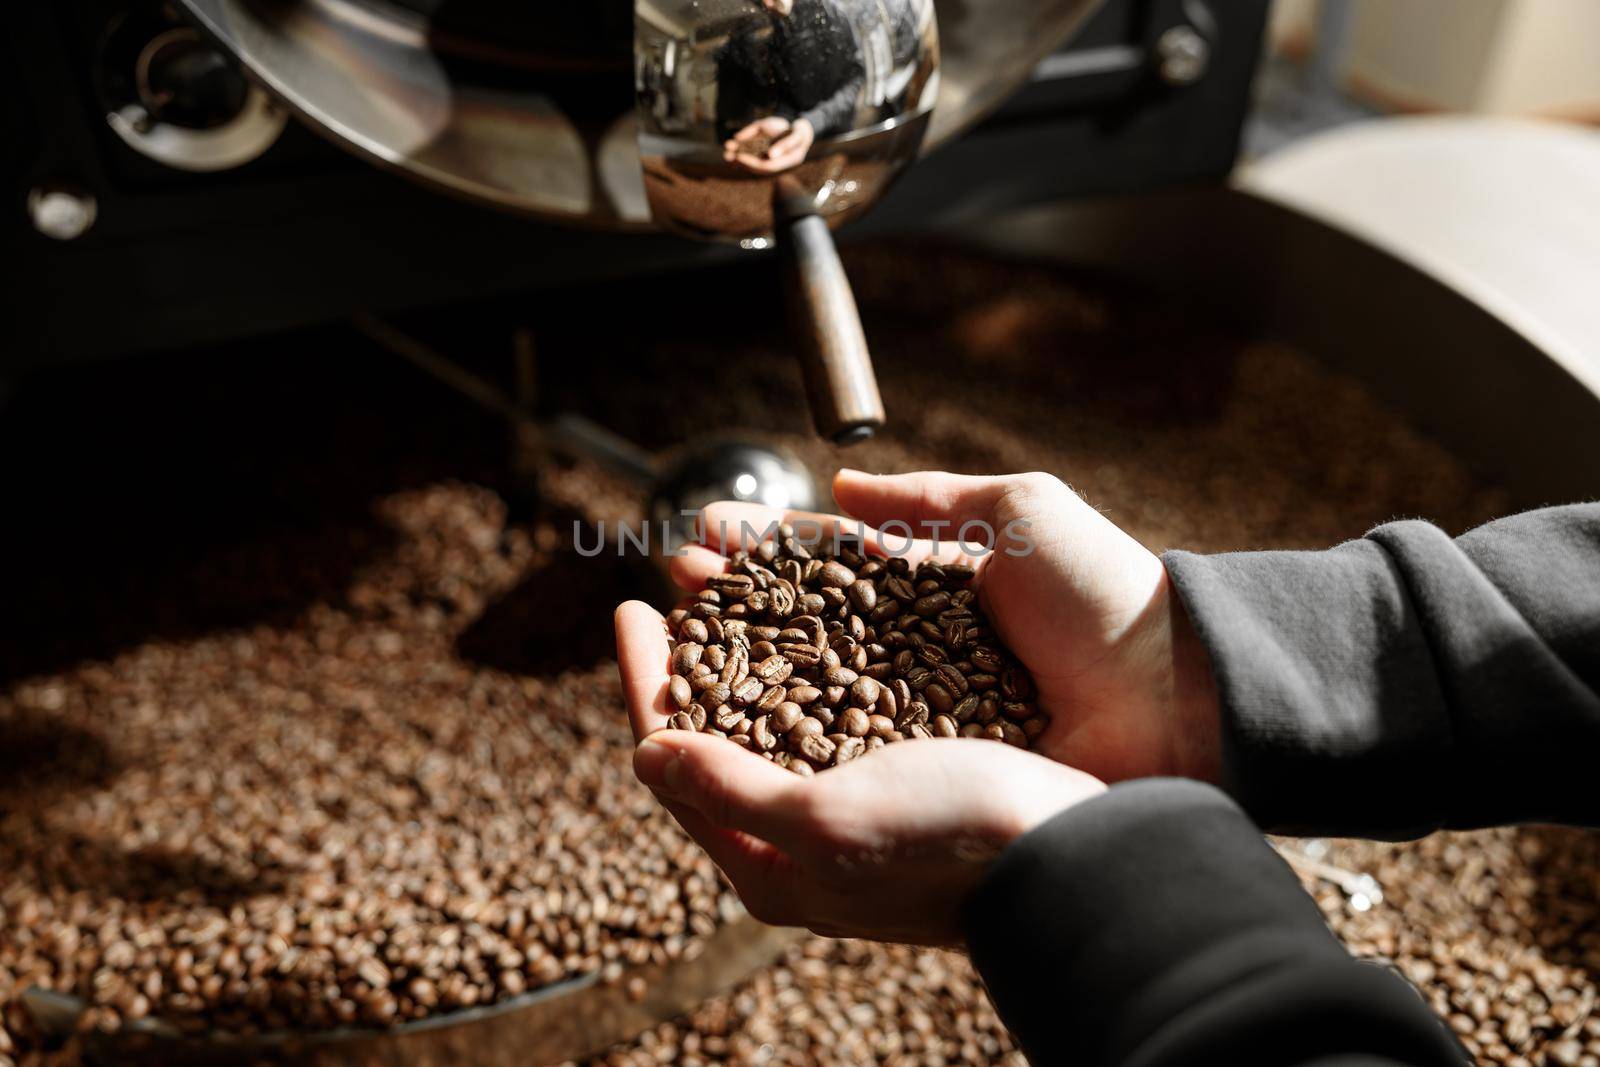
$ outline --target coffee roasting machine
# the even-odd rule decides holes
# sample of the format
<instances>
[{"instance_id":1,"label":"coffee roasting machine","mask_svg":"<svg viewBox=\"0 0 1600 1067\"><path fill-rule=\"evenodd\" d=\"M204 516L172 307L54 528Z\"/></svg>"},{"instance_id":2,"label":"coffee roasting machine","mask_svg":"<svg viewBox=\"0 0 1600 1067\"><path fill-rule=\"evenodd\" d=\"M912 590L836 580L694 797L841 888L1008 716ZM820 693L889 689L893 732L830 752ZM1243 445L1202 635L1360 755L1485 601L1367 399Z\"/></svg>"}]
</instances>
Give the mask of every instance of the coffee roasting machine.
<instances>
[{"instance_id":1,"label":"coffee roasting machine","mask_svg":"<svg viewBox=\"0 0 1600 1067\"><path fill-rule=\"evenodd\" d=\"M828 231L863 214L847 233L932 228L1043 200L1220 179L1234 162L1267 0L836 0L647 0L535 5L501 0L87 0L14 12L3 134L11 207L3 229L12 260L30 265L7 295L10 344L0 374L17 374L31 364L136 353L360 315L371 316L549 283L643 274L780 246L790 267L797 340L819 433L844 444L871 434L884 420L865 340ZM574 448L599 450L657 483L670 479L622 442L545 428ZM696 468L783 465L759 452L709 450L690 462ZM378 340L420 355L380 323ZM833 25L811 30L818 10L834 11Z\"/></svg>"},{"instance_id":2,"label":"coffee roasting machine","mask_svg":"<svg viewBox=\"0 0 1600 1067\"><path fill-rule=\"evenodd\" d=\"M877 423L869 361L829 236L952 227L1032 205L1050 205L987 234L997 246L1150 278L1313 347L1468 454L1515 477L1521 506L1599 493L1600 397L1499 305L1445 283L1417 257L1352 236L1355 226L1286 197L1216 187L1233 170L1268 3L1255 0L872 0L848 33L858 49L812 86L770 52L777 25L805 0L638 0L562 4L492 0L81 0L16 6L7 16L0 164L7 195L0 233L14 275L6 290L0 380L45 365L125 356L355 317L374 338L515 420L516 406L379 318L425 306L568 281L618 279L780 249L791 261L819 429L845 442ZM788 937L746 919L723 927L698 958L641 971L642 1002L590 977L401 1029L189 1043L153 1024L106 1039L105 1059L125 1060L143 1048L151 1062L248 1062L268 1051L294 1063L530 1063L585 1054L682 1012L774 958ZM687 502L756 468L758 483L781 486L794 472L771 452L698 450L670 471L580 419L541 428L659 482L668 497ZM71 1032L83 1004L41 992L28 1005L45 1030ZM725 106L753 86L786 85L793 99L765 116ZM1513 433L1502 416L1509 403L1541 415Z\"/></svg>"}]
</instances>

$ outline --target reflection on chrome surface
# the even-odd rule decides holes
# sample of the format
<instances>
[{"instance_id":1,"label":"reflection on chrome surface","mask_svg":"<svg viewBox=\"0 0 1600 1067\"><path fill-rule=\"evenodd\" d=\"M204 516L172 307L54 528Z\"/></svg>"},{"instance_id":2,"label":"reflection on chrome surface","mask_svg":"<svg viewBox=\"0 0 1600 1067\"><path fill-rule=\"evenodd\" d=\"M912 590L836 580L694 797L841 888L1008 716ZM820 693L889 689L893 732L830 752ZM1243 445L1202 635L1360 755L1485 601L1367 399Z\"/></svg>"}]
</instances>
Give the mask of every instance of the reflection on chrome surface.
<instances>
[{"instance_id":1,"label":"reflection on chrome surface","mask_svg":"<svg viewBox=\"0 0 1600 1067\"><path fill-rule=\"evenodd\" d=\"M638 0L636 7L636 77L640 143L649 203L657 223L697 236L757 243L773 231L776 180L783 175L786 194L798 186L812 199L815 212L834 226L869 205L918 153L939 91L939 43L932 0Z\"/></svg>"}]
</instances>

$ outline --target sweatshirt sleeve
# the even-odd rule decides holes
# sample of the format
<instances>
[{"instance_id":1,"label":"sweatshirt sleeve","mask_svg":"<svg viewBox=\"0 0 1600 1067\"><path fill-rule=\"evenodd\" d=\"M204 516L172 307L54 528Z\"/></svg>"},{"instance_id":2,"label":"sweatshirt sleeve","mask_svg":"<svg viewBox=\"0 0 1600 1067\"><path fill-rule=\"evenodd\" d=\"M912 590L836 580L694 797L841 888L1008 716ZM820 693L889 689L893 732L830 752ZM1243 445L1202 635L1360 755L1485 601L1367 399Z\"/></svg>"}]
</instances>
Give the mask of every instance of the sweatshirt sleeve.
<instances>
[{"instance_id":1,"label":"sweatshirt sleeve","mask_svg":"<svg viewBox=\"0 0 1600 1067\"><path fill-rule=\"evenodd\" d=\"M1600 793L1592 786L1592 768L1600 753L1600 503L1539 510L1493 522L1454 540L1427 522L1395 522L1329 551L1241 553L1205 556L1173 551L1164 560L1210 659L1222 706L1224 786L1262 826L1279 830L1409 838L1436 830L1523 821L1600 824Z\"/></svg>"},{"instance_id":2,"label":"sweatshirt sleeve","mask_svg":"<svg viewBox=\"0 0 1600 1067\"><path fill-rule=\"evenodd\" d=\"M1282 1065L1460 1065L1466 1055L1412 987L1387 969L1353 960L1328 931L1316 906L1241 810L1218 789L1190 781L1151 779L1118 784L1102 797L1073 807L1012 844L997 860L967 906L967 944L1000 1013L1034 1064L1126 1065L1130 1067L1266 1062Z\"/></svg>"}]
</instances>

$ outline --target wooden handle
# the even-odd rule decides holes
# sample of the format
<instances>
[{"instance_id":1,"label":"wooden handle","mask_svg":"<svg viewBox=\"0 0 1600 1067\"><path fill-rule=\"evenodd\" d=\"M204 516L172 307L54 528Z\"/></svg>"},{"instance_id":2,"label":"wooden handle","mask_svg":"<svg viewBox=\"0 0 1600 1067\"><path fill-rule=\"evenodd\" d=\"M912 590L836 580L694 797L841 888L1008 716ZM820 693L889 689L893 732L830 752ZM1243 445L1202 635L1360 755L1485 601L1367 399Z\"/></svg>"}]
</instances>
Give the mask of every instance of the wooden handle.
<instances>
[{"instance_id":1,"label":"wooden handle","mask_svg":"<svg viewBox=\"0 0 1600 1067\"><path fill-rule=\"evenodd\" d=\"M886 423L886 416L854 296L826 222L812 211L784 209L794 204L792 197L777 213L779 242L783 252L790 308L814 423L820 435L842 446L867 440Z\"/></svg>"}]
</instances>

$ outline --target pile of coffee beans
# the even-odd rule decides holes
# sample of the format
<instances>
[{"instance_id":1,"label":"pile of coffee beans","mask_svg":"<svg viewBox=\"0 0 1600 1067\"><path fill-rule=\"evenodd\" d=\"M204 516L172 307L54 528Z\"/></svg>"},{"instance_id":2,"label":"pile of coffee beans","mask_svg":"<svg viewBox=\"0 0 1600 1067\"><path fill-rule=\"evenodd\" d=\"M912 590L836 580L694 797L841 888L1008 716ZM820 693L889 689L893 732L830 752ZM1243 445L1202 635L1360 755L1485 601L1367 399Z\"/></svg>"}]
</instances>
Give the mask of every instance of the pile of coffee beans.
<instances>
[{"instance_id":1,"label":"pile of coffee beans","mask_svg":"<svg viewBox=\"0 0 1600 1067\"><path fill-rule=\"evenodd\" d=\"M646 594L646 565L571 552L572 523L638 519L637 491L590 465L545 464L537 508L503 480L503 430L386 358L338 334L96 368L92 374L34 375L0 426L11 522L0 527L12 630L0 645L0 1067L74 1062L72 1046L54 1053L19 1001L29 984L85 997L95 1026L158 1013L191 1028L243 1031L424 1018L580 973L625 976L632 959L694 954L735 902L716 872L631 776L632 744L610 654L609 613L617 600ZM866 244L845 250L892 415L889 429L849 458L871 470L1053 470L1151 549L1316 548L1339 542L1395 515L1424 515L1456 533L1509 509L1508 498L1356 383L1283 346L1240 341L1194 311L1115 284L938 249ZM1600 1066L1600 835L1526 828L1440 835L1405 845L1335 842L1322 860L1376 879L1384 894L1362 910L1330 881L1307 879L1330 924L1355 953L1399 968L1485 1064ZM598 1063L1020 1064L967 962L946 952L817 939L699 1010L603 1055ZM811 435L787 337L771 317L771 279L746 266L718 278L719 316L683 319L681 309L706 293L704 276L632 290L634 315L596 318L592 299L540 303L541 385L553 410L584 410L655 448L705 432L706 407L618 385L618 360L640 381L717 381L719 427L780 436L825 477L839 456Z\"/></svg>"},{"instance_id":2,"label":"pile of coffee beans","mask_svg":"<svg viewBox=\"0 0 1600 1067\"><path fill-rule=\"evenodd\" d=\"M781 1067L858 1067L863 1064L909 1067L942 1064L966 1064L980 1067L1025 1067L1026 1062L990 1003L975 970L963 955L946 951L812 937L790 950L786 958L728 995L711 1000L685 1018L658 1026L628 1045L593 1058L584 1067L653 1067L660 1064L700 1067L729 1064Z\"/></svg>"},{"instance_id":3,"label":"pile of coffee beans","mask_svg":"<svg viewBox=\"0 0 1600 1067\"><path fill-rule=\"evenodd\" d=\"M884 745L909 739L986 738L1025 748L1044 731L1049 719L1037 709L1031 676L1005 649L977 607L972 566L923 560L913 567L905 557L868 558L860 540L828 534L809 547L787 522L753 550L736 553L726 573L712 577L691 603L669 614L672 728L717 734L802 776L845 763Z\"/></svg>"},{"instance_id":4,"label":"pile of coffee beans","mask_svg":"<svg viewBox=\"0 0 1600 1067\"><path fill-rule=\"evenodd\" d=\"M1329 923L1356 955L1390 965L1416 985L1477 1061L1515 1066L1598 1067L1600 1059L1600 833L1567 828L1531 827L1466 833L1443 833L1402 845L1366 841L1286 842L1283 847L1292 854L1311 849L1323 863L1369 876L1378 889L1378 900L1351 898L1327 880L1307 880Z\"/></svg>"}]
</instances>

